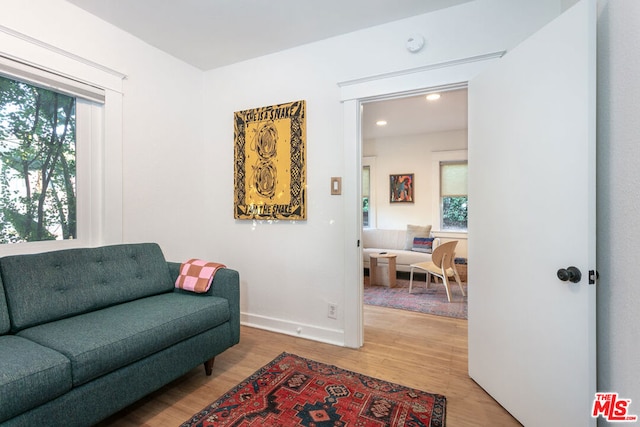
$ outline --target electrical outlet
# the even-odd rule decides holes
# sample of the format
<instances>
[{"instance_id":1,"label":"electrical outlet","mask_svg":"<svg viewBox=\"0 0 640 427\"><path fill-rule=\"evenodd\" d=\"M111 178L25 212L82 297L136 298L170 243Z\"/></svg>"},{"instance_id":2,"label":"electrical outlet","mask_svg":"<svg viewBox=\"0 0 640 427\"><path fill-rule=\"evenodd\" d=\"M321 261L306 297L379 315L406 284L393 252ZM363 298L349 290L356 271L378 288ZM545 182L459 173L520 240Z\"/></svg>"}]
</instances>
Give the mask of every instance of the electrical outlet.
<instances>
[{"instance_id":1,"label":"electrical outlet","mask_svg":"<svg viewBox=\"0 0 640 427\"><path fill-rule=\"evenodd\" d=\"M328 318L335 319L337 319L338 311L338 305L334 303L328 303Z\"/></svg>"}]
</instances>

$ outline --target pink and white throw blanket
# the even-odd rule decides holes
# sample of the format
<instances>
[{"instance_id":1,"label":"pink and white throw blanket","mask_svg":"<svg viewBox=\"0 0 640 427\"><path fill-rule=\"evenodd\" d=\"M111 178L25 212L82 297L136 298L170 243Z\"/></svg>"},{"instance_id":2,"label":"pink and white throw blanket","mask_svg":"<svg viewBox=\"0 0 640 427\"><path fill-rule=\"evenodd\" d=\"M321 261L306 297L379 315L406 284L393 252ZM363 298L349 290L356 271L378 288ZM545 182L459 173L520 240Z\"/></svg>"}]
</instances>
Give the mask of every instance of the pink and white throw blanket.
<instances>
[{"instance_id":1,"label":"pink and white throw blanket","mask_svg":"<svg viewBox=\"0 0 640 427\"><path fill-rule=\"evenodd\" d=\"M191 259L181 264L180 273L176 281L175 286L177 288L198 293L203 293L208 291L213 280L214 276L218 269L226 267L225 265L218 263L208 262L198 259Z\"/></svg>"}]
</instances>

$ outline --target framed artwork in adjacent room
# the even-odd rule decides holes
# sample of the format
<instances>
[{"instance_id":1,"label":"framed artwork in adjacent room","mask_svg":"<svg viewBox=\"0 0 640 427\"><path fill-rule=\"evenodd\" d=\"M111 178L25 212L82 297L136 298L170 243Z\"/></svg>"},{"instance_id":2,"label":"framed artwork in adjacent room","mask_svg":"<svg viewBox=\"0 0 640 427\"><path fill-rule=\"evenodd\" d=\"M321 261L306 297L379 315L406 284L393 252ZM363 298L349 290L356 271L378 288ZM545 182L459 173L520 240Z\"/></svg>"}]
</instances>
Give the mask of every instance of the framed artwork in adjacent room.
<instances>
[{"instance_id":1,"label":"framed artwork in adjacent room","mask_svg":"<svg viewBox=\"0 0 640 427\"><path fill-rule=\"evenodd\" d=\"M401 203L414 202L414 174L390 174L390 203Z\"/></svg>"}]
</instances>

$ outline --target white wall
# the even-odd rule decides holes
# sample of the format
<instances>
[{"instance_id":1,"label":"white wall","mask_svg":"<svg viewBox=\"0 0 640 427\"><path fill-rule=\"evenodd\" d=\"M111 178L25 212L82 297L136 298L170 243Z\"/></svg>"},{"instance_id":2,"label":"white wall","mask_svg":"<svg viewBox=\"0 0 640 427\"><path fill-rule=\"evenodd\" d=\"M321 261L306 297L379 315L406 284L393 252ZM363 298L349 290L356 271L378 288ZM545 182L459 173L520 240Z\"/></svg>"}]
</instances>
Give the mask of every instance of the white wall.
<instances>
[{"instance_id":1,"label":"white wall","mask_svg":"<svg viewBox=\"0 0 640 427\"><path fill-rule=\"evenodd\" d=\"M222 262L241 272L243 320L258 325L321 340L344 343L344 290L360 283L345 283L345 251L345 216L347 202L342 196L330 196L329 185L331 176L343 176L356 165L344 165L345 150L342 125L343 112L337 82L407 69L509 49L559 13L559 0L479 0L427 15L423 15L266 56L204 73L183 63L88 14L63 0L3 0L0 24L126 74L123 103L123 241L158 241L169 259L180 261L193 256ZM295 222L237 221L233 219L233 112L300 99L307 100L308 220ZM414 55L404 49L405 38L418 31L427 39L426 49ZM327 302L339 303L338 320L326 318ZM203 201L196 205L189 201L197 198Z\"/></svg>"},{"instance_id":2,"label":"white wall","mask_svg":"<svg viewBox=\"0 0 640 427\"><path fill-rule=\"evenodd\" d=\"M343 198L329 195L329 177L342 175L351 165L344 165L341 126L342 114L336 82L476 55L512 47L558 12L558 1L481 0L430 15L416 17L205 73L170 57L61 0L2 0L0 24L125 73L123 125L124 241L151 240L160 242L168 258L178 261L193 256L222 261L240 270L243 291L242 310L251 320L290 332L300 324L305 335L340 340L343 322L326 319L325 301L342 302L343 289L355 283L344 283ZM640 414L639 364L640 289L634 269L640 249L640 226L634 215L640 206L638 157L640 128L637 78L640 65L636 47L640 44L640 6L636 0L600 1L599 29L598 267L600 275L598 311L599 389L619 392L622 397L633 399L632 413ZM233 221L233 146L232 115L237 110L296 100L308 100L309 221L293 223ZM414 31L425 35L428 47L418 55L410 55L403 49L404 39ZM203 193L209 197L201 207L185 204L183 194ZM574 1L561 1L566 8Z\"/></svg>"},{"instance_id":3,"label":"white wall","mask_svg":"<svg viewBox=\"0 0 640 427\"><path fill-rule=\"evenodd\" d=\"M402 136L367 140L363 142L363 156L376 157L375 174L376 196L375 205L377 220L376 228L391 229L405 229L407 224L432 225L434 230L439 230L438 219L433 216L433 206L439 202L434 192L433 167L433 152L467 149L467 130L457 130L430 134ZM413 173L415 182L414 189L414 203L389 203L389 174Z\"/></svg>"},{"instance_id":4,"label":"white wall","mask_svg":"<svg viewBox=\"0 0 640 427\"><path fill-rule=\"evenodd\" d=\"M637 214L640 210L640 170L638 163L640 156L640 86L637 81L640 70L640 55L637 48L640 43L640 3L636 0L599 1L598 38L598 189L598 240L597 265L600 275L597 294L598 338L598 390L618 392L621 398L632 399L629 414L640 415L640 327L640 289L637 268L640 251L640 222Z\"/></svg>"},{"instance_id":5,"label":"white wall","mask_svg":"<svg viewBox=\"0 0 640 427\"><path fill-rule=\"evenodd\" d=\"M190 206L181 201L202 192L198 185L206 161L201 154L204 136L201 89L203 80L203 73L62 0L2 0L1 25L127 75L123 83L122 142L122 200L106 200L106 210L116 205L122 221L122 235L117 239L125 241L155 241L161 244L168 258L178 260L184 258L192 247L189 241L199 234L199 227L207 222L207 216L196 206ZM105 168L114 168L113 164L106 164Z\"/></svg>"},{"instance_id":6,"label":"white wall","mask_svg":"<svg viewBox=\"0 0 640 427\"><path fill-rule=\"evenodd\" d=\"M375 196L371 201L371 206L375 208L375 228L390 229L405 229L407 224L424 225L432 225L433 234L444 242L454 239L459 241L456 250L456 257L467 257L467 233L440 232L440 219L436 212L439 208L439 196L438 184L434 178L440 169L434 170L435 163L439 163L434 156L453 150L467 150L467 133L467 129L418 135L410 135L364 140L362 148L363 156L375 157L374 176L370 182L376 187L372 192ZM389 174L414 173L414 203L389 203Z\"/></svg>"},{"instance_id":7,"label":"white wall","mask_svg":"<svg viewBox=\"0 0 640 427\"><path fill-rule=\"evenodd\" d=\"M344 341L344 289L361 284L344 282L345 270L354 266L345 266L345 213L347 201L343 197L330 195L330 176L345 176L346 169L358 166L344 164L345 148L343 143L342 114L338 82L508 49L554 17L561 10L558 1L545 2L480 0L431 14L424 15L350 34L210 71L205 74L205 114L208 134L205 155L211 159L211 167L205 170L202 181L219 183L212 191L212 198L204 208L214 228L203 230L202 238L195 247L239 270L241 274L243 320L251 324L294 334L301 328L300 335L339 343ZM299 100L307 100L308 220L295 222L235 221L232 214L233 192L233 111ZM409 54L404 47L405 37L414 32L424 33L428 47L418 55ZM327 301L339 304L338 320L327 319Z\"/></svg>"}]
</instances>

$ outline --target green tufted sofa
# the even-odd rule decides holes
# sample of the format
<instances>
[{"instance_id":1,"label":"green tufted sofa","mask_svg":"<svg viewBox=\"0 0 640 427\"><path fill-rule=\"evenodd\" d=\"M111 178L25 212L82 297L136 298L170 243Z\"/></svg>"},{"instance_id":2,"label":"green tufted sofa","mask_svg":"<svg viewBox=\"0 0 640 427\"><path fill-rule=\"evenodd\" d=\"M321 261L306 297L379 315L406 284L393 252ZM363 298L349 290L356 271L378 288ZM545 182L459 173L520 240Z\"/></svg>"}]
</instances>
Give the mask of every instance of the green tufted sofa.
<instances>
[{"instance_id":1,"label":"green tufted sofa","mask_svg":"<svg viewBox=\"0 0 640 427\"><path fill-rule=\"evenodd\" d=\"M208 294L195 294L173 288L181 264L167 262L158 244L142 243L55 251L39 254L8 256L0 259L0 426L86 426L94 424L204 363L206 373L210 374L214 357L240 341L239 309L239 274L231 269L218 269Z\"/></svg>"}]
</instances>

